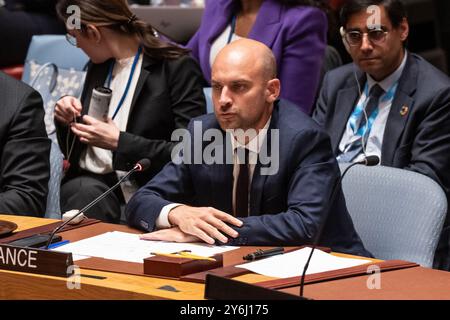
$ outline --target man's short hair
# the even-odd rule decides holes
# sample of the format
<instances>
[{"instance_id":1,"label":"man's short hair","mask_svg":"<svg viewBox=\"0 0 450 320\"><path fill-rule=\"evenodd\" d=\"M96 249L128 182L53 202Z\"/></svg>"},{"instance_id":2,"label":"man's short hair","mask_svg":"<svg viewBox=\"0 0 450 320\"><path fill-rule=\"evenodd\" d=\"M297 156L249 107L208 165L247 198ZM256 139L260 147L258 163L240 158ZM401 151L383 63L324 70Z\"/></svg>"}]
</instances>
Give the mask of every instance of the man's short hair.
<instances>
[{"instance_id":1,"label":"man's short hair","mask_svg":"<svg viewBox=\"0 0 450 320\"><path fill-rule=\"evenodd\" d=\"M341 24L345 29L349 20L352 15L360 12L366 10L367 7L374 5L383 6L386 10L388 16L394 28L399 27L404 18L407 18L407 14L405 6L401 0L349 0L342 8L340 14L340 20Z\"/></svg>"}]
</instances>

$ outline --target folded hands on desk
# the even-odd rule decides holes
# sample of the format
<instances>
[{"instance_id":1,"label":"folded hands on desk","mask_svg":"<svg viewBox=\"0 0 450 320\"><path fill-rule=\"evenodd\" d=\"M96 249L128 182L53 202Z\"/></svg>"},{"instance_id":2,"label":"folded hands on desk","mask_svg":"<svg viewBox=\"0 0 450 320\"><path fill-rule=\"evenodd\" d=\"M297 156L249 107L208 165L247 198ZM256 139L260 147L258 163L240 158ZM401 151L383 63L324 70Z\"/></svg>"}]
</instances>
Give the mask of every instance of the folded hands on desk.
<instances>
[{"instance_id":1,"label":"folded hands on desk","mask_svg":"<svg viewBox=\"0 0 450 320\"><path fill-rule=\"evenodd\" d=\"M244 222L226 213L211 207L200 208L181 205L171 210L168 216L169 222L175 227L156 231L148 234L142 235L140 239L149 240L169 241L178 242L197 242L202 241L214 245L217 240L225 244L228 240L227 236L235 238L240 235L228 225L241 227Z\"/></svg>"}]
</instances>

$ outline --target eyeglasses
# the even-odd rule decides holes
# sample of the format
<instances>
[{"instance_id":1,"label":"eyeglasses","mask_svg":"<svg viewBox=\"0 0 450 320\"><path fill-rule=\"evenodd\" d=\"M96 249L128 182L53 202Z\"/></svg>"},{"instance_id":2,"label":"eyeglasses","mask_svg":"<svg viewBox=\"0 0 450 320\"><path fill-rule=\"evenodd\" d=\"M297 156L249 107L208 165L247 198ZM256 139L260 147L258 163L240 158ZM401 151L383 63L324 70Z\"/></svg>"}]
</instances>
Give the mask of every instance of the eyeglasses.
<instances>
[{"instance_id":1,"label":"eyeglasses","mask_svg":"<svg viewBox=\"0 0 450 320\"><path fill-rule=\"evenodd\" d=\"M345 38L347 42L350 46L360 46L362 42L364 35L367 35L370 42L374 44L380 44L384 42L388 33L388 31L381 29L376 28L364 33L359 31L354 31L346 32L345 34Z\"/></svg>"},{"instance_id":2,"label":"eyeglasses","mask_svg":"<svg viewBox=\"0 0 450 320\"><path fill-rule=\"evenodd\" d=\"M68 33L66 33L66 39L71 45L76 46L77 46L77 41L76 37L75 37Z\"/></svg>"}]
</instances>

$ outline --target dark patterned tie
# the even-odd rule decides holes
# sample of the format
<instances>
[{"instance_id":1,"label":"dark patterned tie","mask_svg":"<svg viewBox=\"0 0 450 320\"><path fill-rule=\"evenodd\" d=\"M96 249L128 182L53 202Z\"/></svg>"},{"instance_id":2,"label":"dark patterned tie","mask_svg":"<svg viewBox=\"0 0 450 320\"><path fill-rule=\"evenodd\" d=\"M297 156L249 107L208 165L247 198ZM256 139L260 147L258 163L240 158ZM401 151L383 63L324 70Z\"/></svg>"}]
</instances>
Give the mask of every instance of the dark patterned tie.
<instances>
[{"instance_id":1,"label":"dark patterned tie","mask_svg":"<svg viewBox=\"0 0 450 320\"><path fill-rule=\"evenodd\" d=\"M372 114L378 107L379 103L379 99L384 92L384 91L377 83L371 89L369 95L367 104L365 108L366 113L368 119ZM363 150L362 138L351 143L350 147L347 145L345 149L348 150L343 154L338 157L339 162L352 162ZM366 117L362 111L360 116L356 123L357 132L366 125ZM365 129L364 136L364 141L366 145L369 135L370 131Z\"/></svg>"},{"instance_id":2,"label":"dark patterned tie","mask_svg":"<svg viewBox=\"0 0 450 320\"><path fill-rule=\"evenodd\" d=\"M236 149L239 160L239 172L237 180L236 188L235 193L235 207L234 216L239 217L248 217L249 191L249 150L245 148L243 150ZM245 159L241 159L244 155Z\"/></svg>"},{"instance_id":3,"label":"dark patterned tie","mask_svg":"<svg viewBox=\"0 0 450 320\"><path fill-rule=\"evenodd\" d=\"M369 95L369 100L365 109L367 116L367 118L371 118L370 117L374 111L378 108L379 100L379 99L383 93L384 95L384 90L377 84L375 84L371 89ZM362 112L358 122L356 126L358 129L363 127L366 123L366 118L364 114L364 112Z\"/></svg>"}]
</instances>

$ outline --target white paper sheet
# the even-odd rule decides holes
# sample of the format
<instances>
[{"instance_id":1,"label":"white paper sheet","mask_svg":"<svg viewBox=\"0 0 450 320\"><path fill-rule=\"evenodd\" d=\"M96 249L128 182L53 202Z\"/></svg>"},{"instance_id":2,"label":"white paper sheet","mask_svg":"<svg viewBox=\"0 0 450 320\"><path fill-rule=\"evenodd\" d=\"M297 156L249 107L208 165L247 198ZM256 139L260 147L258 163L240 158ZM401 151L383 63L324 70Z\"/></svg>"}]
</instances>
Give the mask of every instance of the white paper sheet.
<instances>
[{"instance_id":1,"label":"white paper sheet","mask_svg":"<svg viewBox=\"0 0 450 320\"><path fill-rule=\"evenodd\" d=\"M192 254L202 256L208 257L239 248L228 246L215 246L202 243L178 243L159 241L154 241L140 240L139 235L115 231L105 233L100 235L65 245L54 249L55 251L66 252L70 252L74 255L88 257L97 257L114 260L143 263L143 259L150 257L152 252L163 253L172 253L184 250L190 250Z\"/></svg>"},{"instance_id":2,"label":"white paper sheet","mask_svg":"<svg viewBox=\"0 0 450 320\"><path fill-rule=\"evenodd\" d=\"M75 255L71 256L73 257L73 262L75 262L90 258L89 256Z\"/></svg>"},{"instance_id":3,"label":"white paper sheet","mask_svg":"<svg viewBox=\"0 0 450 320\"><path fill-rule=\"evenodd\" d=\"M256 273L271 277L280 278L285 278L297 276L301 276L305 264L310 253L311 248L305 248L291 252L240 265L236 267L247 269ZM356 259L337 257L317 249L314 252L306 274L310 274L346 268L365 264L370 262L370 260L366 260Z\"/></svg>"}]
</instances>

